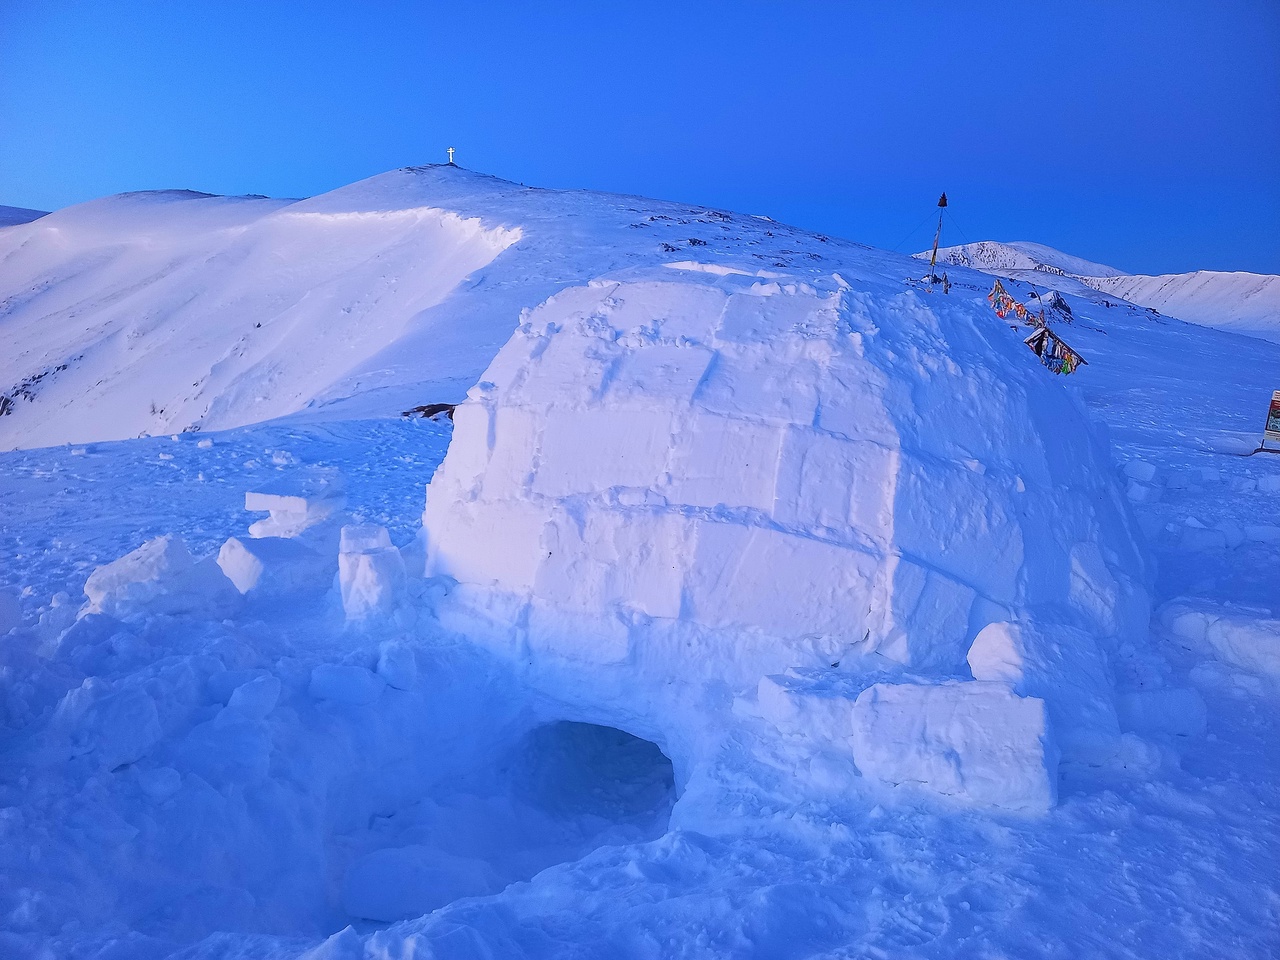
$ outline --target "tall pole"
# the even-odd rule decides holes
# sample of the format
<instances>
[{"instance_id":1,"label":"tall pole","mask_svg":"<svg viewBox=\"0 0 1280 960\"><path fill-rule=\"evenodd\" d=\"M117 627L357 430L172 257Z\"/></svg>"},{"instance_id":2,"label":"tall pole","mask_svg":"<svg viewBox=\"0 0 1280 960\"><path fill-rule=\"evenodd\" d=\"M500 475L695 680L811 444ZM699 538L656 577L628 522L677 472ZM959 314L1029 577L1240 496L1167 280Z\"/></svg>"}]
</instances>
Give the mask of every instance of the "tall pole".
<instances>
[{"instance_id":1,"label":"tall pole","mask_svg":"<svg viewBox=\"0 0 1280 960\"><path fill-rule=\"evenodd\" d=\"M945 191L941 196L938 202L939 212L939 219L931 256L928 282L931 287L934 280L936 262L940 239L944 211L947 206L947 199Z\"/></svg>"}]
</instances>

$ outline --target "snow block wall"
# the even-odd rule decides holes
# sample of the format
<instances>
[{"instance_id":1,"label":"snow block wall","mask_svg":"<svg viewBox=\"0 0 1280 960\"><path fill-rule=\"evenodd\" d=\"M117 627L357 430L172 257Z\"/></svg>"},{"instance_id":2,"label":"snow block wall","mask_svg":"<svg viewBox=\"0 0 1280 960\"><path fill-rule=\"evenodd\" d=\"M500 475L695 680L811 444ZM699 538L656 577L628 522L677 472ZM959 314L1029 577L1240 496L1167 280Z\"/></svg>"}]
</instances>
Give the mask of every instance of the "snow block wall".
<instances>
[{"instance_id":1,"label":"snow block wall","mask_svg":"<svg viewBox=\"0 0 1280 960\"><path fill-rule=\"evenodd\" d=\"M1065 756L1096 757L1117 735L1110 656L1121 642L1145 636L1147 565L1120 491L1078 408L989 313L956 297L929 297L878 281L793 282L678 266L565 290L530 312L455 413L453 443L429 487L424 517L428 574L457 580L442 618L527 664L545 687L587 716L656 739L675 753L698 754L684 711L726 711L711 689L754 698L762 677L793 669L835 671L874 683L909 673L912 683L953 681L935 696L879 700L975 717L994 702L993 724L1024 716L1040 740L1061 735ZM1055 762L1057 746L1019 744L1005 752L1044 766ZM1011 706L988 690L993 682L1049 708ZM1040 802L1053 793L1040 774L1021 796ZM977 678L988 693L938 703ZM983 797L999 796L983 772Z\"/></svg>"}]
</instances>

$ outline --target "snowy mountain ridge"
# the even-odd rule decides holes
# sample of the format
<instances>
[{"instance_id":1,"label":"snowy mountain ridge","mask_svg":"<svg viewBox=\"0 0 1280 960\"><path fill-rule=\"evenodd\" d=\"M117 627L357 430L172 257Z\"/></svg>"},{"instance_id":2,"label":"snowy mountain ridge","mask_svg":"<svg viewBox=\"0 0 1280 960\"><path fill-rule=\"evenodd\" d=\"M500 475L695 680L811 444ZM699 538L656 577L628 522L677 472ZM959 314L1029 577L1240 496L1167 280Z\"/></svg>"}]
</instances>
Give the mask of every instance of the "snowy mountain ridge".
<instances>
[{"instance_id":1,"label":"snowy mountain ridge","mask_svg":"<svg viewBox=\"0 0 1280 960\"><path fill-rule=\"evenodd\" d=\"M0 354L0 449L220 429L296 414L349 417L355 409L385 417L424 403L460 400L513 330L522 309L532 309L559 289L621 270L693 260L753 273L798 267L828 273L845 253L866 248L751 217L685 205L608 194L529 188L449 164L395 170L303 201L213 196L186 191L137 192L84 203L0 232L0 326L9 349ZM894 255L876 254L868 262L897 261Z\"/></svg>"},{"instance_id":2,"label":"snowy mountain ridge","mask_svg":"<svg viewBox=\"0 0 1280 960\"><path fill-rule=\"evenodd\" d=\"M1114 268L1074 257L1043 245L1026 242L981 241L938 249L939 263L964 266L998 276L1051 284L1066 292L1085 294L1084 287L1190 322L1280 342L1280 276L1235 272L1198 271L1182 274L1148 276L1127 274ZM929 259L929 251L914 254L917 259Z\"/></svg>"}]
</instances>

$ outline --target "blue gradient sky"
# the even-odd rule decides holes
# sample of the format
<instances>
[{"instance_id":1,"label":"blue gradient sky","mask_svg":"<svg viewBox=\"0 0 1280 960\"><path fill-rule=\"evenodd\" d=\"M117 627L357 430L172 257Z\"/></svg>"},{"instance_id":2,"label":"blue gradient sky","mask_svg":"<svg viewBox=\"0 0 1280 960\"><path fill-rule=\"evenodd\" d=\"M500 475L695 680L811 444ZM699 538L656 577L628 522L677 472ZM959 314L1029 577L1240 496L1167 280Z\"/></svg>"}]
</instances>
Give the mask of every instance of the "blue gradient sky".
<instances>
[{"instance_id":1,"label":"blue gradient sky","mask_svg":"<svg viewBox=\"0 0 1280 960\"><path fill-rule=\"evenodd\" d=\"M450 144L464 165L527 183L641 194L757 213L883 247L918 250L929 241L927 227L906 238L945 188L956 221L946 240L1029 239L1136 273L1232 268L1280 274L1280 3L1275 0L930 3L810 2L433 2L0 0L0 203L49 209L124 190L181 186L210 192L308 196L397 166L442 160Z\"/></svg>"}]
</instances>

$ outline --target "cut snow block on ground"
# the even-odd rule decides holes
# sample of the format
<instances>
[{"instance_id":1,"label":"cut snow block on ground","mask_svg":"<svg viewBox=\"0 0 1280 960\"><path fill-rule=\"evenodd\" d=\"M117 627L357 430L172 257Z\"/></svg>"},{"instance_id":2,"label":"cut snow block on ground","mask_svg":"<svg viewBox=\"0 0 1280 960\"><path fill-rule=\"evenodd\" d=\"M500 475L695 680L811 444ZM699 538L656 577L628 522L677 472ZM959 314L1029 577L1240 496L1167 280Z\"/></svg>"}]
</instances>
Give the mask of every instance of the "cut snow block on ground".
<instances>
[{"instance_id":1,"label":"cut snow block on ground","mask_svg":"<svg viewBox=\"0 0 1280 960\"><path fill-rule=\"evenodd\" d=\"M341 533L338 566L342 604L348 620L357 621L389 614L393 611L403 590L405 579L404 563L399 551L392 545L387 528L375 526L343 526Z\"/></svg>"},{"instance_id":2,"label":"cut snow block on ground","mask_svg":"<svg viewBox=\"0 0 1280 960\"><path fill-rule=\"evenodd\" d=\"M1114 678L1107 659L1093 636L1085 630L1060 625L1002 622L988 624L977 634L967 658L974 680L1008 683L1018 695L1038 698L1046 703L1065 759L1102 762L1116 754L1120 732L1113 699Z\"/></svg>"},{"instance_id":3,"label":"cut snow block on ground","mask_svg":"<svg viewBox=\"0 0 1280 960\"><path fill-rule=\"evenodd\" d=\"M860 772L885 786L916 788L961 803L1033 813L1046 812L1056 802L1057 749L1050 734L1048 713L1042 700L1017 696L1005 683L961 681L933 685L877 683L860 694L853 708L853 754Z\"/></svg>"},{"instance_id":4,"label":"cut snow block on ground","mask_svg":"<svg viewBox=\"0 0 1280 960\"><path fill-rule=\"evenodd\" d=\"M231 615L238 609L240 597L235 585L224 575L213 556L197 562L182 541L172 535L154 539L116 561L99 567L89 577L83 590L89 600L80 614L103 613L120 619L157 614L164 614L221 619Z\"/></svg>"},{"instance_id":5,"label":"cut snow block on ground","mask_svg":"<svg viewBox=\"0 0 1280 960\"><path fill-rule=\"evenodd\" d=\"M288 538L297 537L335 517L345 505L345 493L341 478L334 474L323 474L300 486L294 483L280 484L245 493L245 510L251 512L268 512L269 516L250 525L249 535L256 538L275 537Z\"/></svg>"},{"instance_id":6,"label":"cut snow block on ground","mask_svg":"<svg viewBox=\"0 0 1280 960\"><path fill-rule=\"evenodd\" d=\"M1271 610L1235 607L1191 599L1177 599L1166 604L1157 612L1157 619L1171 634L1185 642L1193 649L1237 668L1280 684L1280 619L1273 618Z\"/></svg>"},{"instance_id":7,"label":"cut snow block on ground","mask_svg":"<svg viewBox=\"0 0 1280 960\"><path fill-rule=\"evenodd\" d=\"M1117 733L1107 651L1126 641L1142 649L1149 615L1147 555L1107 453L1074 403L995 326L944 300L838 277L770 283L734 274L637 272L565 290L530 312L455 413L452 445L429 487L424 518L427 575L453 579L438 610L442 620L507 656L528 660L530 681L591 717L679 741L687 729L719 728L718 719L685 715L722 700L696 692L723 683L738 697L759 696L760 678L793 670L853 674L890 669L941 682L967 673L966 656L982 628L993 621L1056 622L1075 631L1073 653L1040 659L1024 680L1061 720L1063 742L1073 748Z\"/></svg>"}]
</instances>

